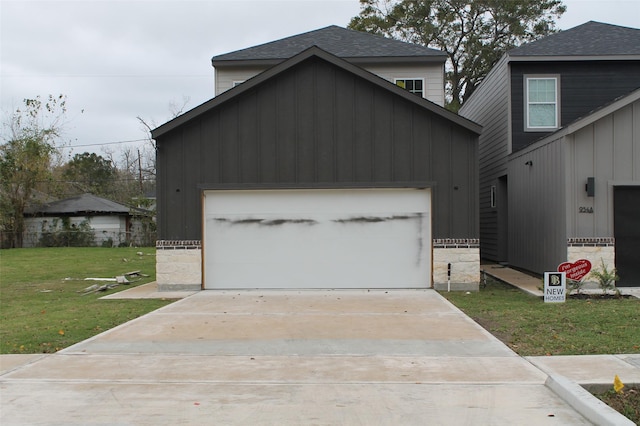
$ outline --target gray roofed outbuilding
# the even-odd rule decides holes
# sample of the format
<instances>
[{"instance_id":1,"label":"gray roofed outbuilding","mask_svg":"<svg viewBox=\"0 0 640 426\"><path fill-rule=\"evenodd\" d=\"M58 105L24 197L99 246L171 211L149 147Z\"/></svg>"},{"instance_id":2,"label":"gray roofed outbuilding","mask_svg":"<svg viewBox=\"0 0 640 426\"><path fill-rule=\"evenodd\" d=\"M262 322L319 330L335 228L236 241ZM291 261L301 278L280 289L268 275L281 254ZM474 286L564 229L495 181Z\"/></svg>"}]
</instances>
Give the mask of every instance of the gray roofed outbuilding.
<instances>
[{"instance_id":1,"label":"gray roofed outbuilding","mask_svg":"<svg viewBox=\"0 0 640 426\"><path fill-rule=\"evenodd\" d=\"M579 56L622 56L626 57L640 55L640 29L624 27L591 21L571 29L554 34L511 50L507 53L509 57L532 56L574 57Z\"/></svg>"},{"instance_id":2,"label":"gray roofed outbuilding","mask_svg":"<svg viewBox=\"0 0 640 426\"><path fill-rule=\"evenodd\" d=\"M419 45L404 42L354 30L347 29L337 26L331 26L289 37L279 40L213 57L212 64L216 67L248 62L277 63L290 58L313 46L316 46L338 57L349 60L352 62L365 61L369 58L389 58L427 62L446 62L447 56L444 52Z\"/></svg>"},{"instance_id":3,"label":"gray roofed outbuilding","mask_svg":"<svg viewBox=\"0 0 640 426\"><path fill-rule=\"evenodd\" d=\"M95 213L108 214L128 214L133 211L144 212L144 210L132 208L104 198L98 197L88 193L77 196L45 204L41 206L35 206L27 209L26 214L33 215L58 215L81 214Z\"/></svg>"}]
</instances>

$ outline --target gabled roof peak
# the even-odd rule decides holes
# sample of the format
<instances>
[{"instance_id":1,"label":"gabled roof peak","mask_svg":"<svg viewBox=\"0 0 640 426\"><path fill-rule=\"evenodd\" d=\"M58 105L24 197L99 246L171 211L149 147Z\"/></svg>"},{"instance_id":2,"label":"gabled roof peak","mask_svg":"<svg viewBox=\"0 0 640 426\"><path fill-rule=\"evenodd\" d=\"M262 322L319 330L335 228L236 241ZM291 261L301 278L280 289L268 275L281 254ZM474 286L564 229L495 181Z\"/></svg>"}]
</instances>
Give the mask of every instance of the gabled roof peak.
<instances>
[{"instance_id":1,"label":"gabled roof peak","mask_svg":"<svg viewBox=\"0 0 640 426\"><path fill-rule=\"evenodd\" d=\"M477 134L481 132L481 126L430 101L414 94L386 80L326 51L317 46L311 46L293 57L283 61L241 84L225 92L165 123L152 131L152 138L157 139L190 121L248 91L268 80L305 61L317 58L353 74L368 81L373 84L415 103L428 110Z\"/></svg>"},{"instance_id":2,"label":"gabled roof peak","mask_svg":"<svg viewBox=\"0 0 640 426\"><path fill-rule=\"evenodd\" d=\"M559 32L511 50L507 54L511 57L522 57L553 56L573 57L598 56L617 56L640 55L640 29L626 27L594 21L590 21L567 30Z\"/></svg>"},{"instance_id":3,"label":"gabled roof peak","mask_svg":"<svg viewBox=\"0 0 640 426\"><path fill-rule=\"evenodd\" d=\"M446 58L446 53L422 46L367 33L344 28L334 25L326 27L252 47L213 57L212 64L218 66L228 63L249 62L261 61L266 62L279 62L292 57L312 46L316 46L338 57L345 59L390 58L422 58L444 62Z\"/></svg>"}]
</instances>

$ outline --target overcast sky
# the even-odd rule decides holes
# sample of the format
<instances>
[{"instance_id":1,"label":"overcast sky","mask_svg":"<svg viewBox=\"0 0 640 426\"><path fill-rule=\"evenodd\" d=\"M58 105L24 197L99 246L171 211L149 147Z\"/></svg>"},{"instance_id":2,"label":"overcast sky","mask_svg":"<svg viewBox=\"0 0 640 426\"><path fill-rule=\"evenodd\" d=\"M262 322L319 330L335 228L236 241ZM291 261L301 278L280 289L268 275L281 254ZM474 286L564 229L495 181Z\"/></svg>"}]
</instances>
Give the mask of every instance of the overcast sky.
<instances>
[{"instance_id":1,"label":"overcast sky","mask_svg":"<svg viewBox=\"0 0 640 426\"><path fill-rule=\"evenodd\" d=\"M64 151L68 156L86 151L102 153L105 147L117 150L124 146L135 147L143 142L119 143L144 139L145 135L136 116L159 125L171 117L171 103L180 105L188 98L187 110L213 97L213 69L210 62L212 56L248 47L331 25L345 26L360 10L358 0L215 0L188 1L168 0L88 0L62 1L0 0L0 105L3 121L9 112L20 106L22 99L64 93L68 98L67 122L64 129L64 140L74 148ZM565 0L568 10L558 23L561 29L567 29L591 20L640 28L640 0Z\"/></svg>"}]
</instances>

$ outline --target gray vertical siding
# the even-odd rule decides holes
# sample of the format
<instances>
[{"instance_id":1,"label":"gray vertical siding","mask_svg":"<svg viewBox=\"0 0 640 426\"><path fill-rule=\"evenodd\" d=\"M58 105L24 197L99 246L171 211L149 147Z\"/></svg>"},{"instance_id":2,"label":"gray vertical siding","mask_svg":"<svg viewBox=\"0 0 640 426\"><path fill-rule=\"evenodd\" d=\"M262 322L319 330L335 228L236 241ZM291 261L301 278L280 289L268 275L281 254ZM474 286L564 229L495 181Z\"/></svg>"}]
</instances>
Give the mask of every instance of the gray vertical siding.
<instances>
[{"instance_id":1,"label":"gray vertical siding","mask_svg":"<svg viewBox=\"0 0 640 426\"><path fill-rule=\"evenodd\" d=\"M157 137L159 180L159 239L201 239L201 193L202 189L227 187L292 188L363 187L388 186L406 187L433 186L433 238L478 238L477 134L356 75L319 58L312 57L211 109L182 125Z\"/></svg>"},{"instance_id":2,"label":"gray vertical siding","mask_svg":"<svg viewBox=\"0 0 640 426\"><path fill-rule=\"evenodd\" d=\"M534 272L554 271L559 263L566 261L566 249L567 237L565 215L566 202L565 181L566 154L564 143L549 143L535 149L528 149L511 157L508 168L509 179L509 263ZM532 165L524 164L531 161Z\"/></svg>"},{"instance_id":3,"label":"gray vertical siding","mask_svg":"<svg viewBox=\"0 0 640 426\"><path fill-rule=\"evenodd\" d=\"M464 104L460 111L461 115L483 126L483 131L479 139L479 191L480 244L482 257L493 261L504 260L499 258L497 209L490 206L490 189L492 185L497 185L498 179L507 174L507 157L509 153L509 136L508 83L509 79L507 58L505 55L496 65L478 88L471 99ZM498 199L498 203L506 201Z\"/></svg>"},{"instance_id":4,"label":"gray vertical siding","mask_svg":"<svg viewBox=\"0 0 640 426\"><path fill-rule=\"evenodd\" d=\"M635 101L589 124L582 125L534 144L509 156L509 199L510 203L509 226L510 263L521 268L540 273L555 269L558 264L567 260L567 238L609 238L614 236L614 220L613 199L615 186L640 185L640 101ZM595 197L588 197L585 187L588 177L595 177ZM525 165L529 161L533 162L531 166Z\"/></svg>"},{"instance_id":5,"label":"gray vertical siding","mask_svg":"<svg viewBox=\"0 0 640 426\"><path fill-rule=\"evenodd\" d=\"M566 136L564 141L567 145L568 156L572 159L567 168L567 237L614 237L613 211L613 186L619 184L631 184L640 185L640 101L636 101ZM586 197L585 184L588 177L595 177L595 197ZM592 208L594 213L580 213L580 207Z\"/></svg>"}]
</instances>

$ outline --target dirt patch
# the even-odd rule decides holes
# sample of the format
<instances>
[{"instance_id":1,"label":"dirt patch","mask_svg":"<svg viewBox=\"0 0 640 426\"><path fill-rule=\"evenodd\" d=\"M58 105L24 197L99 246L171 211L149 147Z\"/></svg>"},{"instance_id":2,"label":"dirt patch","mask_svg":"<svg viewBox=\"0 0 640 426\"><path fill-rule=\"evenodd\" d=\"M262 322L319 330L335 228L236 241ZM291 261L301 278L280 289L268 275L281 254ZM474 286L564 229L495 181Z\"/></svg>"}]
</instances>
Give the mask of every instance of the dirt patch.
<instances>
[{"instance_id":1,"label":"dirt patch","mask_svg":"<svg viewBox=\"0 0 640 426\"><path fill-rule=\"evenodd\" d=\"M595 299L600 300L627 299L634 297L630 295L612 294L599 294L581 293L579 294L571 294L567 296L572 299L583 300L591 300Z\"/></svg>"},{"instance_id":2,"label":"dirt patch","mask_svg":"<svg viewBox=\"0 0 640 426\"><path fill-rule=\"evenodd\" d=\"M473 320L490 332L503 343L515 350L515 346L513 344L513 333L504 328L504 324L499 321L490 320L490 319L474 317Z\"/></svg>"}]
</instances>

